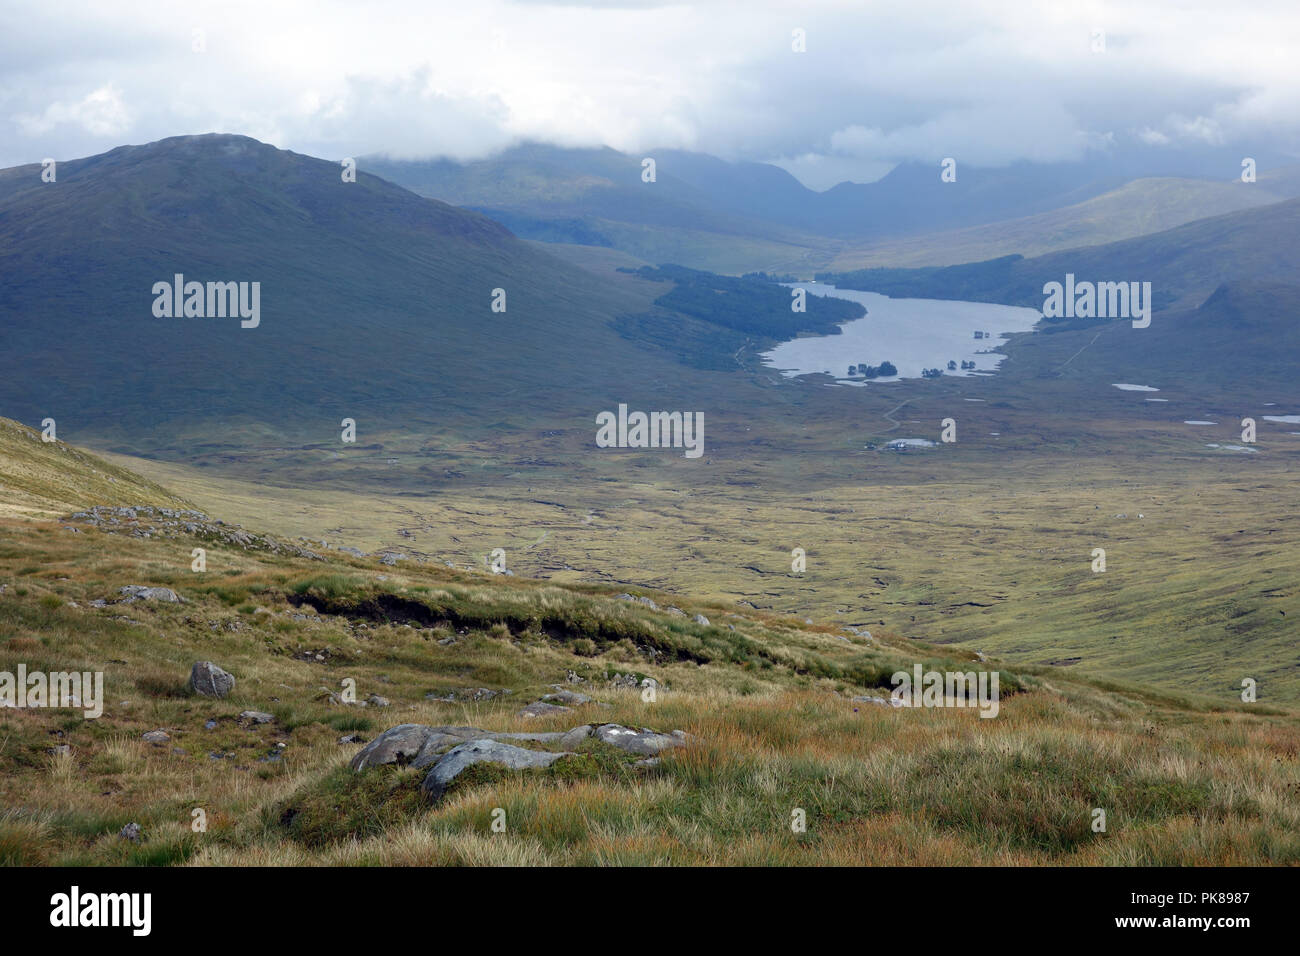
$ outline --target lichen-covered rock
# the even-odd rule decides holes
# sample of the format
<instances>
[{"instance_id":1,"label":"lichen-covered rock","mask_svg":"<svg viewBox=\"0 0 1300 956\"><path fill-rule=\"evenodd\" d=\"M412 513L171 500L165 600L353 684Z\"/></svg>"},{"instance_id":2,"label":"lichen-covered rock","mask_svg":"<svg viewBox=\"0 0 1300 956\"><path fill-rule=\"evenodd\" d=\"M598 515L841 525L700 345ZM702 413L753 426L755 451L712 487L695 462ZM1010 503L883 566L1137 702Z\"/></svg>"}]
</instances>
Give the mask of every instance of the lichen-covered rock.
<instances>
[{"instance_id":1,"label":"lichen-covered rock","mask_svg":"<svg viewBox=\"0 0 1300 956\"><path fill-rule=\"evenodd\" d=\"M210 661L200 661L193 665L188 684L190 691L206 697L225 698L235 686L235 678L230 674Z\"/></svg>"},{"instance_id":2,"label":"lichen-covered rock","mask_svg":"<svg viewBox=\"0 0 1300 956\"><path fill-rule=\"evenodd\" d=\"M441 799L451 781L469 766L484 762L498 764L514 770L544 768L565 757L574 755L567 752L554 752L529 750L489 739L479 739L457 746L441 756L433 766L422 785L423 791L434 801Z\"/></svg>"},{"instance_id":3,"label":"lichen-covered rock","mask_svg":"<svg viewBox=\"0 0 1300 956\"><path fill-rule=\"evenodd\" d=\"M631 753L647 756L654 756L664 750L685 745L689 739L681 730L674 731L670 734L659 733L644 727L639 731L615 724L607 724L596 728L595 735L601 741Z\"/></svg>"}]
</instances>

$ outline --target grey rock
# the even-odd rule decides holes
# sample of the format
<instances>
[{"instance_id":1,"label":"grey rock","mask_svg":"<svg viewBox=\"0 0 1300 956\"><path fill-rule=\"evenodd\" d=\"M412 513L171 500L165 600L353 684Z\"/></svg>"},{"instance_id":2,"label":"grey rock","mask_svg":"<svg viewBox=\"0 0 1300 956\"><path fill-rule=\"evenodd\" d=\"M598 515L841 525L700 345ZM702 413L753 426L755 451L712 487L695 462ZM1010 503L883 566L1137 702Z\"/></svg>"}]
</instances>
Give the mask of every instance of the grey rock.
<instances>
[{"instance_id":1,"label":"grey rock","mask_svg":"<svg viewBox=\"0 0 1300 956\"><path fill-rule=\"evenodd\" d=\"M356 733L352 733L338 738L338 744L362 744L367 742L367 739Z\"/></svg>"},{"instance_id":2,"label":"grey rock","mask_svg":"<svg viewBox=\"0 0 1300 956\"><path fill-rule=\"evenodd\" d=\"M434 763L443 749L472 740L498 736L474 727L460 726L446 726L434 727L417 724L403 724L391 728L378 736L355 755L349 765L355 772L376 765L393 764L421 767Z\"/></svg>"},{"instance_id":3,"label":"grey rock","mask_svg":"<svg viewBox=\"0 0 1300 956\"><path fill-rule=\"evenodd\" d=\"M367 697L366 702L368 705L378 707L386 707L390 706L390 702L388 699L376 694L372 694Z\"/></svg>"},{"instance_id":4,"label":"grey rock","mask_svg":"<svg viewBox=\"0 0 1300 956\"><path fill-rule=\"evenodd\" d=\"M559 741L560 746L567 750L575 748L585 740L591 737L594 731L593 725L582 725L562 734Z\"/></svg>"},{"instance_id":5,"label":"grey rock","mask_svg":"<svg viewBox=\"0 0 1300 956\"><path fill-rule=\"evenodd\" d=\"M168 603L183 603L181 598L173 591L167 588L139 586L132 585L119 588L119 594L126 595L120 603L132 603L139 600L150 601L158 601Z\"/></svg>"},{"instance_id":6,"label":"grey rock","mask_svg":"<svg viewBox=\"0 0 1300 956\"><path fill-rule=\"evenodd\" d=\"M687 736L678 730L670 734L663 734L644 728L640 731L614 724L607 724L596 728L595 735L601 741L628 752L649 756L654 756L666 749L685 745L688 741Z\"/></svg>"},{"instance_id":7,"label":"grey rock","mask_svg":"<svg viewBox=\"0 0 1300 956\"><path fill-rule=\"evenodd\" d=\"M591 698L586 695L566 690L560 690L556 692L542 696L540 700L547 703L564 705L569 706L580 706L590 702Z\"/></svg>"},{"instance_id":8,"label":"grey rock","mask_svg":"<svg viewBox=\"0 0 1300 956\"><path fill-rule=\"evenodd\" d=\"M516 715L520 717L533 718L572 712L572 708L553 704L542 701L538 701L523 707Z\"/></svg>"},{"instance_id":9,"label":"grey rock","mask_svg":"<svg viewBox=\"0 0 1300 956\"><path fill-rule=\"evenodd\" d=\"M686 613L680 609L674 606L667 606L662 610L666 613L672 616L681 617L687 617Z\"/></svg>"},{"instance_id":10,"label":"grey rock","mask_svg":"<svg viewBox=\"0 0 1300 956\"><path fill-rule=\"evenodd\" d=\"M628 593L623 593L615 595L615 599L630 602L639 603L653 610L658 610L658 606L652 599L642 596L634 596Z\"/></svg>"},{"instance_id":11,"label":"grey rock","mask_svg":"<svg viewBox=\"0 0 1300 956\"><path fill-rule=\"evenodd\" d=\"M710 622L708 618L701 614L697 613L693 619L694 623L703 626L709 626Z\"/></svg>"},{"instance_id":12,"label":"grey rock","mask_svg":"<svg viewBox=\"0 0 1300 956\"><path fill-rule=\"evenodd\" d=\"M225 698L235 686L235 677L209 661L200 661L193 665L188 685L190 690L202 696L218 698Z\"/></svg>"},{"instance_id":13,"label":"grey rock","mask_svg":"<svg viewBox=\"0 0 1300 956\"><path fill-rule=\"evenodd\" d=\"M523 769L544 768L565 757L574 755L567 752L553 752L529 750L489 739L479 739L457 746L441 756L433 766L422 785L423 791L434 801L441 799L451 781L469 766L485 762L503 765L511 769Z\"/></svg>"},{"instance_id":14,"label":"grey rock","mask_svg":"<svg viewBox=\"0 0 1300 956\"><path fill-rule=\"evenodd\" d=\"M247 710L239 714L240 719L247 720L255 724L266 724L271 722L275 719L272 714L250 710Z\"/></svg>"},{"instance_id":15,"label":"grey rock","mask_svg":"<svg viewBox=\"0 0 1300 956\"><path fill-rule=\"evenodd\" d=\"M147 742L157 744L168 742L171 736L165 731L160 729L143 733L141 739Z\"/></svg>"},{"instance_id":16,"label":"grey rock","mask_svg":"<svg viewBox=\"0 0 1300 956\"><path fill-rule=\"evenodd\" d=\"M125 825L119 833L119 837L133 842L139 842L142 835L142 827L137 823L132 822Z\"/></svg>"}]
</instances>

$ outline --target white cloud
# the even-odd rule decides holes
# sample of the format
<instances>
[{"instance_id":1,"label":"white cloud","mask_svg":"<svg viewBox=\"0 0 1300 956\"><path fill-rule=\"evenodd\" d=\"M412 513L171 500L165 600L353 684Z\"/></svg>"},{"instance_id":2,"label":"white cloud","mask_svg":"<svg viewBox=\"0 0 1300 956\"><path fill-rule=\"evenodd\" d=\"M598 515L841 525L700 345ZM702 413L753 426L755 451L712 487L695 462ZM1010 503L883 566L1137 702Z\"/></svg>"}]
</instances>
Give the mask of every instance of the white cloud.
<instances>
[{"instance_id":1,"label":"white cloud","mask_svg":"<svg viewBox=\"0 0 1300 956\"><path fill-rule=\"evenodd\" d=\"M15 115L14 121L22 132L29 137L43 136L61 125L72 125L96 137L114 136L122 134L130 125L128 113L122 99L121 92L111 85L105 85L89 93L77 102L56 101L50 104L38 115L22 113Z\"/></svg>"},{"instance_id":2,"label":"white cloud","mask_svg":"<svg viewBox=\"0 0 1300 956\"><path fill-rule=\"evenodd\" d=\"M541 3L489 0L431 5L421 0L359 4L337 0L235 0L179 8L168 0L123 0L108 10L84 0L52 7L0 8L0 165L93 153L123 143L207 131L243 132L284 147L325 155L483 155L523 138L642 151L657 147L694 148L731 158L773 160L823 186L837 178L873 179L894 162L952 156L976 164L1077 158L1098 143L1150 144L1161 135L1176 147L1266 141L1279 150L1300 152L1300 73L1292 64L1300 41L1300 7L1288 0L1258 0L1250 16L1212 0L1187 0L1174 9L1164 0L1028 5L1019 0L919 0L887 5L815 0L796 7L773 0L723 0L695 3ZM807 53L789 49L794 27L807 30ZM1090 51L1095 28L1106 30L1106 53ZM195 28L205 31L206 53L190 49Z\"/></svg>"}]
</instances>

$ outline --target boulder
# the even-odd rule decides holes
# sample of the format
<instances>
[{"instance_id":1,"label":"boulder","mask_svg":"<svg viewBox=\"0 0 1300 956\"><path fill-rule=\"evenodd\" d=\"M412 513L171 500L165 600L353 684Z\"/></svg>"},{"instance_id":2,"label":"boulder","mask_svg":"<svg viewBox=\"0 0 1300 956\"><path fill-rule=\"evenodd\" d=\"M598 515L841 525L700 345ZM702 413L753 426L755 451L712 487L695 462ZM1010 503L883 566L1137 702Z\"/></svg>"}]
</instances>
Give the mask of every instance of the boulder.
<instances>
[{"instance_id":1,"label":"boulder","mask_svg":"<svg viewBox=\"0 0 1300 956\"><path fill-rule=\"evenodd\" d=\"M694 623L703 626L709 626L710 624L708 618L701 614L697 613L693 619Z\"/></svg>"},{"instance_id":2,"label":"boulder","mask_svg":"<svg viewBox=\"0 0 1300 956\"><path fill-rule=\"evenodd\" d=\"M225 698L235 686L235 677L210 661L200 661L193 665L188 684L190 691L206 697Z\"/></svg>"},{"instance_id":3,"label":"boulder","mask_svg":"<svg viewBox=\"0 0 1300 956\"><path fill-rule=\"evenodd\" d=\"M594 733L599 740L628 752L648 757L658 755L662 750L685 745L689 738L682 731L674 731L670 734L662 734L643 727L640 732L617 724L607 724L596 728Z\"/></svg>"},{"instance_id":4,"label":"boulder","mask_svg":"<svg viewBox=\"0 0 1300 956\"><path fill-rule=\"evenodd\" d=\"M147 742L157 744L165 743L170 740L170 736L166 731L160 729L143 733L141 739Z\"/></svg>"},{"instance_id":5,"label":"boulder","mask_svg":"<svg viewBox=\"0 0 1300 956\"><path fill-rule=\"evenodd\" d=\"M239 714L240 719L249 721L255 724L266 724L271 722L275 719L272 714L250 710L247 710Z\"/></svg>"},{"instance_id":6,"label":"boulder","mask_svg":"<svg viewBox=\"0 0 1300 956\"><path fill-rule=\"evenodd\" d=\"M589 696L567 690L558 690L554 693L545 695L540 698L541 702L564 705L570 707L583 705L592 701Z\"/></svg>"},{"instance_id":7,"label":"boulder","mask_svg":"<svg viewBox=\"0 0 1300 956\"><path fill-rule=\"evenodd\" d=\"M457 746L441 756L433 766L422 785L422 790L434 801L440 800L453 779L468 767L480 763L494 763L516 770L548 767L556 761L573 754L566 752L553 752L529 750L489 739L479 739Z\"/></svg>"}]
</instances>

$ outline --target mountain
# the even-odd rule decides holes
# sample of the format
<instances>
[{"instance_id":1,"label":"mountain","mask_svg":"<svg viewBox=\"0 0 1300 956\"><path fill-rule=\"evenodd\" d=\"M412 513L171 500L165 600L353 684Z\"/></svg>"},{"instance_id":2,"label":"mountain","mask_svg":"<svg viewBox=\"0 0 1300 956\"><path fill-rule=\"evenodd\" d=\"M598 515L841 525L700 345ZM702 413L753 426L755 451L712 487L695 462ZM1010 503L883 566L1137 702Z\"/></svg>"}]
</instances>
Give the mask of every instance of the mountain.
<instances>
[{"instance_id":1,"label":"mountain","mask_svg":"<svg viewBox=\"0 0 1300 956\"><path fill-rule=\"evenodd\" d=\"M993 256L1019 254L1030 257L1066 249L1102 244L1162 231L1192 221L1294 198L1300 178L1272 179L1253 184L1162 177L1136 180L1083 202L1031 216L962 229L891 240L845 249L826 267L830 272L872 267L920 267L959 264Z\"/></svg>"},{"instance_id":2,"label":"mountain","mask_svg":"<svg viewBox=\"0 0 1300 956\"><path fill-rule=\"evenodd\" d=\"M703 382L664 353L639 350L610 327L615 316L643 311L660 291L647 283L609 281L550 255L482 215L423 198L363 171L354 183L343 183L339 164L276 149L240 135L177 137L59 164L56 183L43 183L36 165L4 170L0 182L0 407L23 421L55 417L62 436L135 436L146 448L191 451L194 441L245 446L270 443L287 434L337 440L342 417L401 425L420 421L453 430L459 423L583 414L645 399L669 374L682 393ZM249 328L238 318L159 318L155 283L171 284L176 273L200 282L243 282L260 284L260 322ZM494 289L505 290L505 312L493 312Z\"/></svg>"},{"instance_id":3,"label":"mountain","mask_svg":"<svg viewBox=\"0 0 1300 956\"><path fill-rule=\"evenodd\" d=\"M1031 258L1012 256L946 267L915 269L876 269L819 273L817 278L846 288L865 289L890 295L997 302L1041 308L1044 302L1043 284L1053 281L1062 282L1068 272L1081 281L1150 281L1156 309L1196 307L1222 283L1249 280L1290 284L1295 281L1295 252L1300 246L1300 198L1186 223L1166 231L1110 243L1061 251Z\"/></svg>"},{"instance_id":4,"label":"mountain","mask_svg":"<svg viewBox=\"0 0 1300 956\"><path fill-rule=\"evenodd\" d=\"M530 142L492 158L463 164L446 160L396 161L376 156L361 159L362 168L422 195L483 212L524 238L620 249L653 264L682 263L722 272L787 271L806 263L810 250L817 250L818 262L829 254L830 246L825 238L803 234L783 221L763 215L766 208L754 202L757 181L775 180L784 202L794 207L816 195L778 168L746 163L747 176L725 176L733 167L711 157L669 151L656 153L656 181L642 182L642 159L610 149L568 149ZM727 189L714 188L725 181Z\"/></svg>"},{"instance_id":5,"label":"mountain","mask_svg":"<svg viewBox=\"0 0 1300 956\"><path fill-rule=\"evenodd\" d=\"M1031 255L1141 235L1197 219L1295 197L1300 189L1295 167L1263 169L1256 184L1190 174L1151 176L1157 160L1093 159L1085 163L1017 164L998 169L959 164L954 182L942 182L937 164L903 163L875 183L842 183L821 193L807 188L785 170L766 163L725 161L708 155L679 150L649 150L644 158L609 149L569 149L538 143L526 143L478 161L363 159L363 168L423 195L486 213L526 239L614 248L654 264L673 262L723 272L761 271L806 274L818 269L844 270L872 266L946 265L1000 253ZM642 160L655 159L656 181L642 182Z\"/></svg>"}]
</instances>

